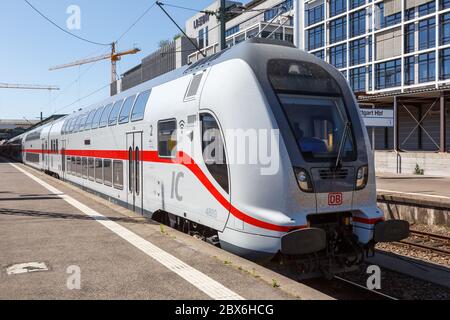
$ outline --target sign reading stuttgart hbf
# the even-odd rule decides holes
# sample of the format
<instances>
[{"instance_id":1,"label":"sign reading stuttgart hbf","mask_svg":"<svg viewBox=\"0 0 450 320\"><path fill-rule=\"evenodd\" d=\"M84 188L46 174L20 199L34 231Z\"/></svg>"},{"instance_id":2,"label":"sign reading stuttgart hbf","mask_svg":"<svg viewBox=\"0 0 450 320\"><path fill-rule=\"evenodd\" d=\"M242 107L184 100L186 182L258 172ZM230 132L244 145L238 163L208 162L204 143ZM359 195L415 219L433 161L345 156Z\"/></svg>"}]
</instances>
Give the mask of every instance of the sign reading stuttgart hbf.
<instances>
[{"instance_id":1,"label":"sign reading stuttgart hbf","mask_svg":"<svg viewBox=\"0 0 450 320\"><path fill-rule=\"evenodd\" d=\"M394 123L394 116L393 109L380 109L364 108L360 108L360 109L365 125L369 127L392 127Z\"/></svg>"},{"instance_id":2,"label":"sign reading stuttgart hbf","mask_svg":"<svg viewBox=\"0 0 450 320\"><path fill-rule=\"evenodd\" d=\"M206 14L193 21L193 25L194 29L200 27L206 23L209 22L209 16L210 15Z\"/></svg>"}]
</instances>

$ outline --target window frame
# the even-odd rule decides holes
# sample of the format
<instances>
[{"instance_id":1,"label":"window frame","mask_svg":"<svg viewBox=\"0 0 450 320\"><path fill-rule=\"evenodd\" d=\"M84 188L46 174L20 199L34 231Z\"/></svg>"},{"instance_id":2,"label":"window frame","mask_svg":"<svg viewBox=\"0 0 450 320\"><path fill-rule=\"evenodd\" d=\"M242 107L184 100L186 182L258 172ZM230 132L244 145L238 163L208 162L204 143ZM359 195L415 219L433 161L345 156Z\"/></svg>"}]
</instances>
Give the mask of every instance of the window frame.
<instances>
[{"instance_id":1,"label":"window frame","mask_svg":"<svg viewBox=\"0 0 450 320\"><path fill-rule=\"evenodd\" d=\"M224 191L229 195L230 193L230 176L228 159L227 150L225 142L225 138L223 132L222 127L216 116L212 112L208 110L204 110L199 113L199 120L201 124L200 127L200 139L202 154L202 158L203 162L206 167L208 172L214 179L214 180L221 188ZM219 131L223 146L223 150L225 163L221 165L225 165L227 174L226 177L226 188L220 183L214 174L211 170L210 165L207 164L204 157L204 134L203 117L206 116L210 116L214 120L217 127Z\"/></svg>"},{"instance_id":2,"label":"window frame","mask_svg":"<svg viewBox=\"0 0 450 320\"><path fill-rule=\"evenodd\" d=\"M95 182L100 183L98 184L103 184L103 159L99 158L95 158L95 169L94 173L95 177ZM101 177L98 177L97 172L98 174L98 170L100 171L101 175ZM97 164L100 163L101 165L101 167L98 167Z\"/></svg>"},{"instance_id":3,"label":"window frame","mask_svg":"<svg viewBox=\"0 0 450 320\"><path fill-rule=\"evenodd\" d=\"M113 160L112 166L113 166L113 187L118 190L123 190L124 188L124 161L122 160ZM116 176L116 167L119 162L122 168L121 171L121 186L119 183L118 185L115 178Z\"/></svg>"},{"instance_id":4,"label":"window frame","mask_svg":"<svg viewBox=\"0 0 450 320\"><path fill-rule=\"evenodd\" d=\"M113 183L113 164L112 159L103 159L103 184L109 187L112 187ZM109 165L110 180L107 180L108 176L104 173L106 172L106 168L105 163L106 163L109 162L110 166Z\"/></svg>"},{"instance_id":5,"label":"window frame","mask_svg":"<svg viewBox=\"0 0 450 320\"><path fill-rule=\"evenodd\" d=\"M136 100L136 96L137 98L138 94L133 94L135 95L128 96L128 97L124 99L121 111L118 116L118 123L119 125L128 123L130 122L131 114L132 111L134 107ZM127 107L128 111L127 116L125 119L125 114L123 114L126 109L125 109L127 101L131 101L131 103L129 109Z\"/></svg>"},{"instance_id":6,"label":"window frame","mask_svg":"<svg viewBox=\"0 0 450 320\"><path fill-rule=\"evenodd\" d=\"M111 112L113 105L113 103L110 103L105 106L103 110L102 115L99 121L99 125L98 128L104 128L108 126L108 122L109 116ZM107 119L103 119L104 113ZM105 113L105 112L107 112L107 116ZM104 120L106 122L101 122Z\"/></svg>"},{"instance_id":7,"label":"window frame","mask_svg":"<svg viewBox=\"0 0 450 320\"><path fill-rule=\"evenodd\" d=\"M114 126L118 124L119 115L121 111L125 100L123 99L122 99L113 103L110 113L108 117L108 126ZM112 119L113 115L114 117L116 118ZM114 113L116 113L115 116L114 115Z\"/></svg>"},{"instance_id":8,"label":"window frame","mask_svg":"<svg viewBox=\"0 0 450 320\"><path fill-rule=\"evenodd\" d=\"M151 89L144 91L139 93L135 98L132 109L130 113L129 118L131 122L135 122L143 120L145 116L146 108L147 110L147 105L150 99L152 91ZM138 101L141 96L147 94L148 92L148 96L145 102L145 105L143 109L142 116L141 118L137 118L137 119L134 118L135 114L134 112Z\"/></svg>"},{"instance_id":9,"label":"window frame","mask_svg":"<svg viewBox=\"0 0 450 320\"><path fill-rule=\"evenodd\" d=\"M101 107L97 108L93 119L92 120L91 129L97 129L99 126L100 120L105 106L99 106ZM97 120L96 119L96 118L99 113L99 116ZM95 123L97 125L94 127Z\"/></svg>"},{"instance_id":10,"label":"window frame","mask_svg":"<svg viewBox=\"0 0 450 320\"><path fill-rule=\"evenodd\" d=\"M91 181L95 181L95 159L91 157L89 158L88 159L88 180Z\"/></svg>"},{"instance_id":11,"label":"window frame","mask_svg":"<svg viewBox=\"0 0 450 320\"><path fill-rule=\"evenodd\" d=\"M163 123L169 123L173 122L175 124L175 128L174 130L175 132L178 128L177 118L171 118L169 119L167 119L159 120L157 124L157 142L158 156L161 158L171 159L175 159L178 151L178 140L176 141L175 150L175 155L169 155L169 156L161 154L160 145L160 125ZM173 130L172 133L173 135Z\"/></svg>"}]
</instances>

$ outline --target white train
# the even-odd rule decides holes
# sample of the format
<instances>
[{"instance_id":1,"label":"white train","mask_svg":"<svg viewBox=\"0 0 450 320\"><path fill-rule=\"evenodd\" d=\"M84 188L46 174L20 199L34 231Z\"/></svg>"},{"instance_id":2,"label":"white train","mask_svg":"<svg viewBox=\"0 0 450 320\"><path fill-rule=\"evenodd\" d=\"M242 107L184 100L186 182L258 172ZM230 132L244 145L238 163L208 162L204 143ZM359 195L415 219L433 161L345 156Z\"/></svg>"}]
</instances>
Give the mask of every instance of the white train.
<instances>
[{"instance_id":1,"label":"white train","mask_svg":"<svg viewBox=\"0 0 450 320\"><path fill-rule=\"evenodd\" d=\"M232 48L152 80L63 118L35 129L22 136L22 154L24 163L103 196L140 214L163 217L174 227L197 234L229 251L251 259L268 259L278 255L303 262L304 271L321 270L329 273L359 264L366 253L371 252L376 242L395 241L409 236L409 224L404 221L384 221L383 212L377 208L374 163L367 134L354 96L345 79L336 69L313 56L281 42L263 39L251 39ZM239 143L252 137L251 132L271 132L273 152L270 158L277 164L268 169L267 163L233 161L235 141L230 140L228 130L245 134L233 136ZM223 153L222 161L206 156L206 150L214 142L216 153ZM247 151L255 145L247 142Z\"/></svg>"}]
</instances>

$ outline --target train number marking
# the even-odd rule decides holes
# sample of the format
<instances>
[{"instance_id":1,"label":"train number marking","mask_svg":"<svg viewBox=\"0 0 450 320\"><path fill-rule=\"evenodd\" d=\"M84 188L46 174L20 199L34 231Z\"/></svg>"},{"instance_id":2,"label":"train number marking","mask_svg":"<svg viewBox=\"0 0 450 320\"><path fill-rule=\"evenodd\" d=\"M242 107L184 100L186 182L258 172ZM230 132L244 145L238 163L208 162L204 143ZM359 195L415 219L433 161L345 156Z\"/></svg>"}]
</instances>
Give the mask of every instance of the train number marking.
<instances>
[{"instance_id":1,"label":"train number marking","mask_svg":"<svg viewBox=\"0 0 450 320\"><path fill-rule=\"evenodd\" d=\"M181 202L183 198L179 193L179 183L181 178L184 178L184 173L182 172L177 172L179 173L173 172L172 175L172 182L171 195L171 199L176 198L176 200Z\"/></svg>"},{"instance_id":2,"label":"train number marking","mask_svg":"<svg viewBox=\"0 0 450 320\"><path fill-rule=\"evenodd\" d=\"M331 206L339 206L343 204L343 194L339 192L340 193L329 193L328 196L328 205Z\"/></svg>"}]
</instances>

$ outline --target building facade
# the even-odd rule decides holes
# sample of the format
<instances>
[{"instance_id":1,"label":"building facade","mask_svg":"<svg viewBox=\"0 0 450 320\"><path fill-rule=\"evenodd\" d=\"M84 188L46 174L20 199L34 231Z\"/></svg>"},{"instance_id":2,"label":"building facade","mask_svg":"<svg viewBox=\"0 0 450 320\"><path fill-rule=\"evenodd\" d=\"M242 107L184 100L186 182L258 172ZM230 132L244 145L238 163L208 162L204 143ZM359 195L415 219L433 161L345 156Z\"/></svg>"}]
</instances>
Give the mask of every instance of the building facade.
<instances>
[{"instance_id":1,"label":"building facade","mask_svg":"<svg viewBox=\"0 0 450 320\"><path fill-rule=\"evenodd\" d=\"M165 73L169 72L187 64L189 54L196 51L189 39L183 36L181 36L160 48L146 57L142 59L142 63L127 71L121 76L120 83L117 87L121 88L122 91L126 90L139 84L157 77Z\"/></svg>"},{"instance_id":2,"label":"building facade","mask_svg":"<svg viewBox=\"0 0 450 320\"><path fill-rule=\"evenodd\" d=\"M388 109L393 111L394 116L393 127L368 127L379 166L395 172L412 172L416 165L428 167L423 152L440 152L442 163L450 165L450 131L448 93L450 89L450 0L256 0L243 4L234 3L237 8L230 11L237 13L226 23L227 46L231 46L253 36L278 38L292 42L300 49L307 51L335 66L348 81L361 105L367 108ZM217 20L213 15L203 19L203 14L198 14L186 22L186 29L190 37L197 39L203 52L208 55L218 51L219 28ZM197 51L187 58L190 63L202 57ZM216 11L219 7L219 1L215 1L207 10Z\"/></svg>"},{"instance_id":3,"label":"building facade","mask_svg":"<svg viewBox=\"0 0 450 320\"><path fill-rule=\"evenodd\" d=\"M315 0L311 1L298 1L297 29L298 35L304 39L299 43L299 47L334 65L346 78L361 103L378 108L388 108L394 110L394 127L369 128L375 149L395 152L376 152L377 166L393 172L413 172L415 166L424 167L426 172L430 173L430 163L424 155L424 151L441 152L440 162L445 168L450 162L448 155L450 136L450 124L448 120L448 91L450 84L450 0Z\"/></svg>"},{"instance_id":4,"label":"building facade","mask_svg":"<svg viewBox=\"0 0 450 320\"><path fill-rule=\"evenodd\" d=\"M294 16L294 0L254 0L244 4L233 1L227 1L229 15L226 25L226 46L230 47L252 37L266 37L294 42L294 30L293 26ZM196 39L202 52L206 55L217 53L220 49L219 38L220 40L220 28L218 20L215 16L203 13L199 13L186 21L186 32L189 37ZM199 52L194 52L187 58L191 64L204 56ZM220 1L216 1L203 11L217 12L220 6Z\"/></svg>"}]
</instances>

